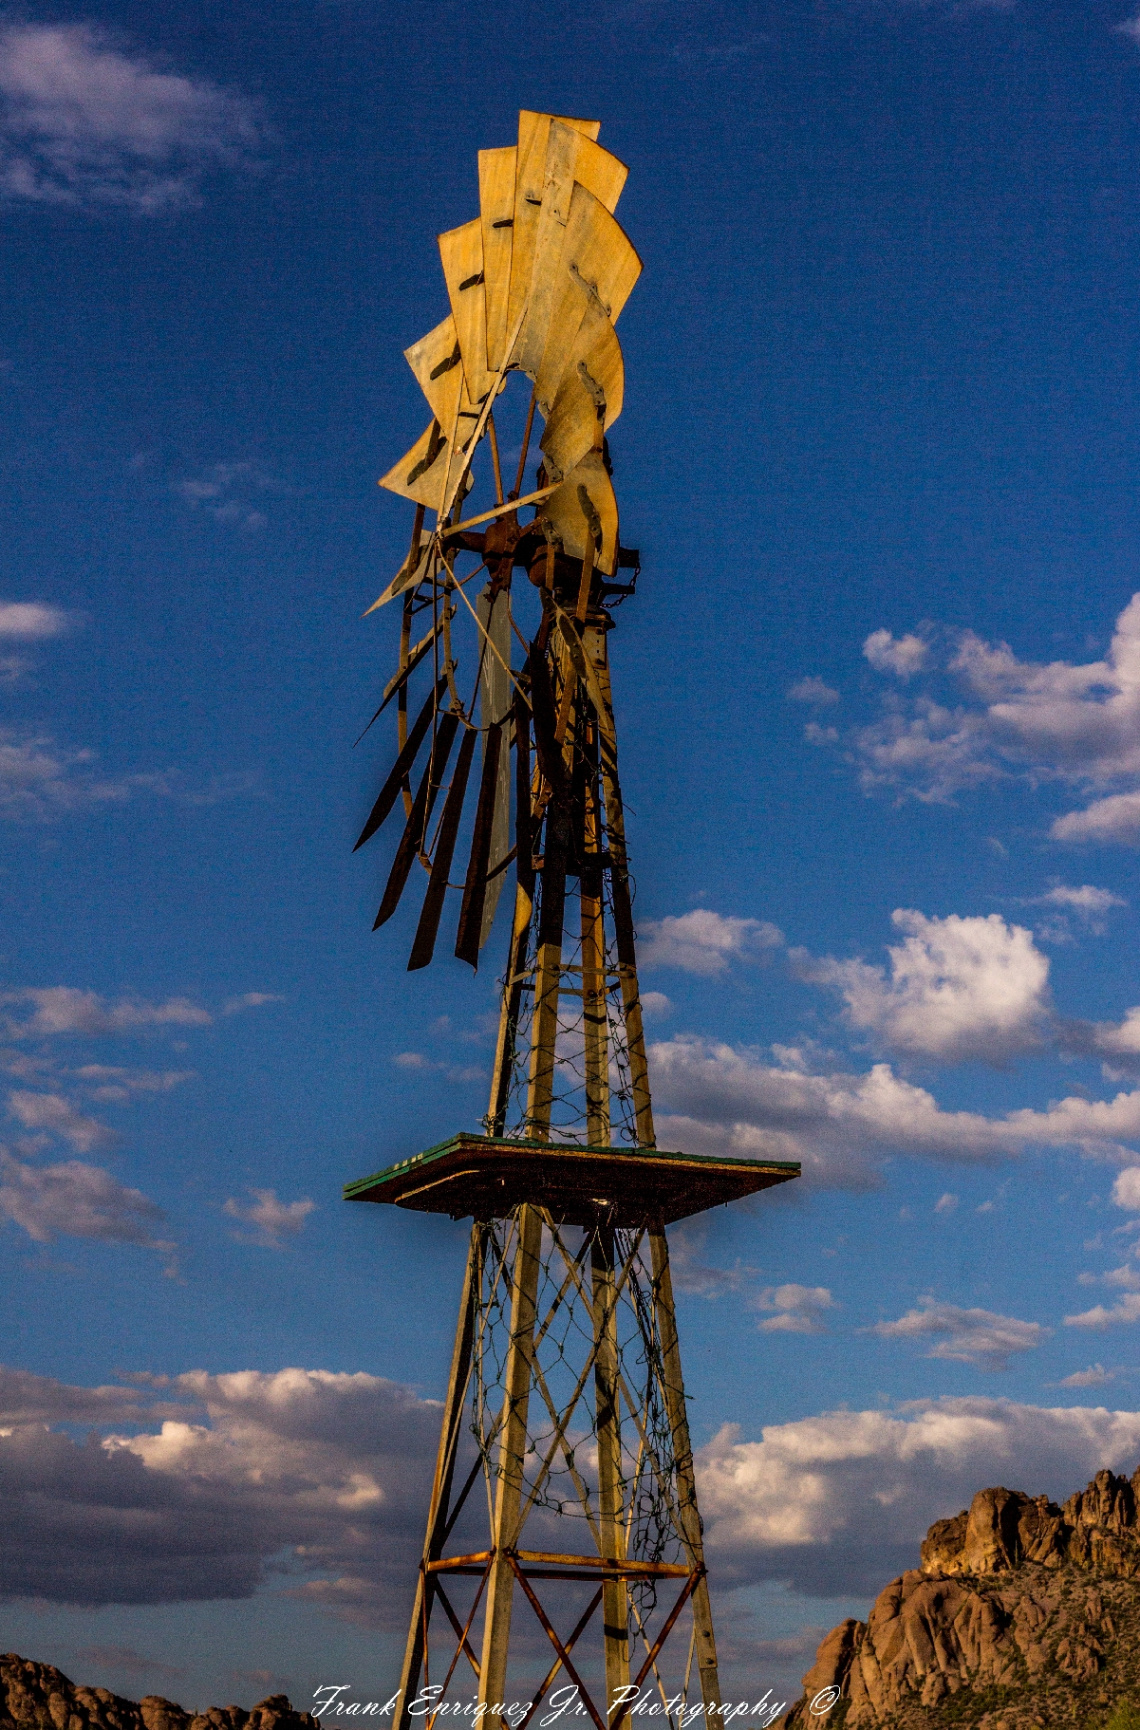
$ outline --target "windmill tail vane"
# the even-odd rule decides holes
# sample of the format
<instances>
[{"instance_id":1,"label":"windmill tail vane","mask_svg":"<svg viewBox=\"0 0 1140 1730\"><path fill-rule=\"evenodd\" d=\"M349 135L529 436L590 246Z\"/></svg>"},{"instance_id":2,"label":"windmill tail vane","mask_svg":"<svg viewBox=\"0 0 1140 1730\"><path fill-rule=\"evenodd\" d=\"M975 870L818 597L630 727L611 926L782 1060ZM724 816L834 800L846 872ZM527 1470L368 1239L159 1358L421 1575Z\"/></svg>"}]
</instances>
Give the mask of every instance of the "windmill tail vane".
<instances>
[{"instance_id":1,"label":"windmill tail vane","mask_svg":"<svg viewBox=\"0 0 1140 1730\"><path fill-rule=\"evenodd\" d=\"M387 924L413 878L423 889L408 969L433 961L449 892L456 912L454 955L476 967L509 880L514 894L488 1110L482 1126L346 1186L345 1197L473 1220L431 1497L393 1730L429 1729L472 1672L481 1718L495 1730L527 1730L551 1686L574 1687L595 1730L622 1730L642 1690L654 1690L672 1730L680 1730L691 1688L711 1716L722 1706L665 1228L668 1224L798 1176L792 1162L659 1151L650 1096L608 653L611 607L635 591L640 557L621 544L607 435L624 404L624 365L614 326L642 268L614 213L627 169L597 143L598 123L522 111L516 145L479 152L479 217L438 237L450 313L405 354L431 410L427 430L379 483L416 505L408 557L368 613L399 600L399 658L364 733L395 710L395 753L355 846L363 847L393 818L399 831L374 925ZM682 1616L689 1636L681 1676L669 1682L665 1646ZM509 402L516 374L531 390Z\"/></svg>"}]
</instances>

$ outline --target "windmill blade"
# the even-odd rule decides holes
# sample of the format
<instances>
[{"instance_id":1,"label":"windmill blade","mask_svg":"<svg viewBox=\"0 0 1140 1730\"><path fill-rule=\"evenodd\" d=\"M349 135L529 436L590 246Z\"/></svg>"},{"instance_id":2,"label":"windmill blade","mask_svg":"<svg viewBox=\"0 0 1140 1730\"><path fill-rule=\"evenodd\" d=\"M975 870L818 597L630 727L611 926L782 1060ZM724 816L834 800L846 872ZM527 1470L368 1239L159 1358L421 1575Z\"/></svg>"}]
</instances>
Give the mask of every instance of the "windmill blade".
<instances>
[{"instance_id":1,"label":"windmill blade","mask_svg":"<svg viewBox=\"0 0 1140 1730\"><path fill-rule=\"evenodd\" d=\"M454 316L450 314L439 325L403 352L441 428L449 434L453 428L463 381L462 354Z\"/></svg>"},{"instance_id":2,"label":"windmill blade","mask_svg":"<svg viewBox=\"0 0 1140 1730\"><path fill-rule=\"evenodd\" d=\"M544 504L542 512L556 539L560 539L566 554L578 558L585 557L588 534L594 539L594 563L606 576L615 573L618 544L618 511L615 493L600 452L592 449L579 463L559 488Z\"/></svg>"},{"instance_id":3,"label":"windmill blade","mask_svg":"<svg viewBox=\"0 0 1140 1730\"><path fill-rule=\"evenodd\" d=\"M545 651L539 648L537 637L531 646L528 664L530 671L530 689L535 751L541 772L556 797L564 795L566 778L563 755L556 736L556 708Z\"/></svg>"},{"instance_id":4,"label":"windmill blade","mask_svg":"<svg viewBox=\"0 0 1140 1730\"><path fill-rule=\"evenodd\" d=\"M476 969L483 940L484 914L488 890L501 883L503 872L492 883L488 882L494 819L496 812L501 758L505 759L509 787L509 751L503 752L503 727L493 723L484 736L483 764L470 853L454 954Z\"/></svg>"},{"instance_id":5,"label":"windmill blade","mask_svg":"<svg viewBox=\"0 0 1140 1730\"><path fill-rule=\"evenodd\" d=\"M431 962L447 889L449 876L474 750L476 731L470 726L465 728L455 768L444 806L434 860L408 966L409 971L420 970Z\"/></svg>"},{"instance_id":6,"label":"windmill blade","mask_svg":"<svg viewBox=\"0 0 1140 1730\"><path fill-rule=\"evenodd\" d=\"M442 780L458 723L458 716L447 710L441 717L435 740L400 841L373 928L377 929L389 919L396 910L410 871L427 829Z\"/></svg>"},{"instance_id":7,"label":"windmill blade","mask_svg":"<svg viewBox=\"0 0 1140 1730\"><path fill-rule=\"evenodd\" d=\"M494 384L494 375L488 371L487 355L486 302L483 291L484 269L481 220L475 219L438 237L439 250L462 358L462 367L468 394L473 404L481 404Z\"/></svg>"},{"instance_id":8,"label":"windmill blade","mask_svg":"<svg viewBox=\"0 0 1140 1730\"><path fill-rule=\"evenodd\" d=\"M570 472L591 448L599 448L605 433L620 415L624 397L624 366L619 341L608 318L581 291L584 308L583 321L569 351L559 387L546 415L546 425L540 443L549 473L563 475Z\"/></svg>"},{"instance_id":9,"label":"windmill blade","mask_svg":"<svg viewBox=\"0 0 1140 1730\"><path fill-rule=\"evenodd\" d=\"M538 213L542 203L548 142L551 125L555 118L594 141L597 137L601 123L522 110L519 115L516 181L513 217L511 282L507 324L508 331L513 330L530 293L537 233Z\"/></svg>"},{"instance_id":10,"label":"windmill blade","mask_svg":"<svg viewBox=\"0 0 1140 1730\"><path fill-rule=\"evenodd\" d=\"M528 314L514 357L517 365L534 378L545 348L552 309L558 298L562 273L560 263L575 185L582 185L612 215L629 171L616 157L563 122L552 120L549 130L542 196L535 228L534 257Z\"/></svg>"},{"instance_id":11,"label":"windmill blade","mask_svg":"<svg viewBox=\"0 0 1140 1730\"><path fill-rule=\"evenodd\" d=\"M448 437L434 417L427 430L412 448L378 483L382 487L438 512L441 508L449 465L446 455L450 449Z\"/></svg>"},{"instance_id":12,"label":"windmill blade","mask_svg":"<svg viewBox=\"0 0 1140 1730\"><path fill-rule=\"evenodd\" d=\"M355 743L358 744L382 713L392 699L403 687L422 661L438 636L443 624L442 616L427 634L410 650L406 665L395 673L386 685L380 705ZM453 619L457 609L454 602L448 610L448 618Z\"/></svg>"},{"instance_id":13,"label":"windmill blade","mask_svg":"<svg viewBox=\"0 0 1140 1730\"><path fill-rule=\"evenodd\" d=\"M556 393L568 363L589 304L614 326L641 272L641 259L615 218L585 187L574 185L562 252L555 269L557 296L548 321L544 349L533 373L541 395L549 401Z\"/></svg>"},{"instance_id":14,"label":"windmill blade","mask_svg":"<svg viewBox=\"0 0 1140 1730\"><path fill-rule=\"evenodd\" d=\"M429 575L436 550L430 540L422 548L418 559L414 564L408 559L387 587L361 617L367 617L406 590L416 585Z\"/></svg>"},{"instance_id":15,"label":"windmill blade","mask_svg":"<svg viewBox=\"0 0 1140 1730\"><path fill-rule=\"evenodd\" d=\"M491 828L490 857L494 866L499 866L510 846L509 814L510 794L510 716L514 695L509 671L511 652L511 601L509 589L490 596L489 585L477 599L477 617L487 636L488 642L483 651L480 678L481 721L485 728L502 725L506 728L505 748L502 752ZM489 936L505 875L500 871L488 885L479 932L479 949L485 944ZM484 764L489 746L490 732L484 735Z\"/></svg>"},{"instance_id":16,"label":"windmill blade","mask_svg":"<svg viewBox=\"0 0 1140 1730\"><path fill-rule=\"evenodd\" d=\"M359 850L381 826L392 809L404 780L412 767L437 705L447 685L446 677L441 677L420 712L404 746L400 751L355 845L353 851Z\"/></svg>"},{"instance_id":17,"label":"windmill blade","mask_svg":"<svg viewBox=\"0 0 1140 1730\"><path fill-rule=\"evenodd\" d=\"M502 365L507 337L513 236L517 146L478 152L480 203L482 231L487 358L488 369L495 374Z\"/></svg>"}]
</instances>

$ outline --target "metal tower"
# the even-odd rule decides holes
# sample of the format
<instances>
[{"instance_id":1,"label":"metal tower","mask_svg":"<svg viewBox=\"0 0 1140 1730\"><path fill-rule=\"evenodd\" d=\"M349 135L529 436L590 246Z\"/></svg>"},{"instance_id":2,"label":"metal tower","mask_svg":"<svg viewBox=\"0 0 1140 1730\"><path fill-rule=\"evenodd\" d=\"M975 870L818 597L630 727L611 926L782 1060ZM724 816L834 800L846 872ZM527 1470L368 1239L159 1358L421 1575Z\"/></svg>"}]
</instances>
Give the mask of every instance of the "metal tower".
<instances>
[{"instance_id":1,"label":"metal tower","mask_svg":"<svg viewBox=\"0 0 1140 1730\"><path fill-rule=\"evenodd\" d=\"M406 354L433 412L427 432L381 483L418 504L408 559L376 605L403 597L399 663L376 714L396 701L397 756L357 845L367 841L402 800L404 824L375 924L390 919L418 860L428 880L408 967L431 961L460 834L469 850L454 953L475 966L510 866L516 886L489 1107L483 1126L346 1187L346 1196L474 1220L394 1730L434 1721L474 1689L485 1723L525 1730L551 1689L573 1690L573 1715L616 1730L651 1689L671 1722L682 1699L719 1707L719 1685L666 1238L667 1224L796 1176L798 1165L667 1153L656 1148L643 1030L607 646L613 606L635 592L639 555L621 546L606 432L621 409L624 375L614 324L641 266L612 213L627 171L596 143L597 123L523 112L517 146L479 153L480 217L438 240L452 313ZM506 492L493 410L516 372L532 383L514 486ZM463 516L478 451L495 504ZM544 421L536 486L520 498L536 411ZM482 745L478 794L464 823L476 743ZM409 726L408 689L418 672L427 693ZM512 603L512 576L521 568L530 583ZM470 646L460 685L459 623ZM473 604L466 588L486 572Z\"/></svg>"}]
</instances>

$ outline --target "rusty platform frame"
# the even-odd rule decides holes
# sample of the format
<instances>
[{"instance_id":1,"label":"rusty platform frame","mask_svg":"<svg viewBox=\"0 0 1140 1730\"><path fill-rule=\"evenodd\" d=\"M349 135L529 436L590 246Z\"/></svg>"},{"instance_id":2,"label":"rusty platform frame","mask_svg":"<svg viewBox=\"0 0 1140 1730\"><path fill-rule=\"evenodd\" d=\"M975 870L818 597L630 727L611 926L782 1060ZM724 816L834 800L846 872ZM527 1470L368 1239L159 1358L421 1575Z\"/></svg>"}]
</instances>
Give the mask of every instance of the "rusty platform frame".
<instances>
[{"instance_id":1,"label":"rusty platform frame","mask_svg":"<svg viewBox=\"0 0 1140 1730\"><path fill-rule=\"evenodd\" d=\"M644 1148L586 1147L560 1142L508 1139L462 1132L436 1146L345 1186L344 1199L392 1204L414 1210L480 1219L503 1218L524 1201L547 1209L556 1222L591 1226L602 1220L614 1225L645 1227L667 1224L793 1179L800 1174L799 1162L729 1159Z\"/></svg>"}]
</instances>

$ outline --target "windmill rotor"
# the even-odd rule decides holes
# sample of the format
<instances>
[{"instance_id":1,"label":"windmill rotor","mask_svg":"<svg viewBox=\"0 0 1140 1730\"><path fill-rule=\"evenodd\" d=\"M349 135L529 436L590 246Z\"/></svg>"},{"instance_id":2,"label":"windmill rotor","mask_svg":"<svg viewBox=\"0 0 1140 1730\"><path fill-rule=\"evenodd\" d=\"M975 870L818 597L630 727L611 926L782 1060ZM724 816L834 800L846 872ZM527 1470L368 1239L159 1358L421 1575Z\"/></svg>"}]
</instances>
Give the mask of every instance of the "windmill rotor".
<instances>
[{"instance_id":1,"label":"windmill rotor","mask_svg":"<svg viewBox=\"0 0 1140 1730\"><path fill-rule=\"evenodd\" d=\"M378 484L417 505L408 556L369 612L402 600L401 652L366 732L394 702L397 718L396 755L356 845L362 847L399 810L404 821L375 924L388 922L420 863L428 878L409 968L421 968L433 957L448 888L463 894L454 953L474 966L488 938L511 860L521 858L520 824L535 829L572 795L571 713L591 713L601 738L613 737L607 699L581 643L586 620L606 629L605 602L632 592L639 556L622 546L607 437L624 404L624 365L614 325L641 271L641 260L613 214L628 174L624 164L598 144L599 123L523 110L515 145L478 152L479 215L438 237L449 312L404 354L431 412L427 428ZM506 473L493 411L517 373L532 385L514 474ZM511 582L520 568L538 592L539 618L532 635L521 630ZM524 735L537 763L523 813L510 759ZM494 495L477 509L476 458ZM537 463L533 486L523 492L528 455ZM516 836L509 834L513 784ZM457 863L462 832L467 864Z\"/></svg>"}]
</instances>

